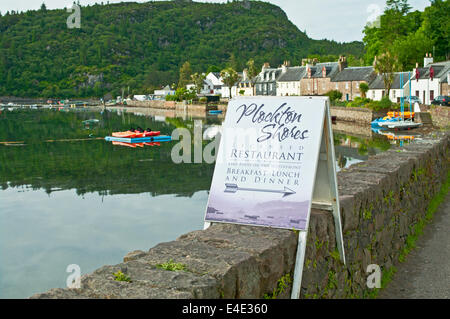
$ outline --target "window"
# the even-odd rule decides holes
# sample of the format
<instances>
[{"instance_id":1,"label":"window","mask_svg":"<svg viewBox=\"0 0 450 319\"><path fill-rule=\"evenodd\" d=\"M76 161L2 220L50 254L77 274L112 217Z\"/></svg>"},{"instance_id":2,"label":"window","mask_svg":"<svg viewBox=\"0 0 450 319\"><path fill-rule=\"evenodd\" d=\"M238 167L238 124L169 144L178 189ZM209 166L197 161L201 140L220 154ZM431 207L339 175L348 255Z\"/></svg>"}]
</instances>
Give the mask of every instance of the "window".
<instances>
[{"instance_id":1,"label":"window","mask_svg":"<svg viewBox=\"0 0 450 319\"><path fill-rule=\"evenodd\" d=\"M430 90L430 101L433 101L434 99L434 90Z\"/></svg>"},{"instance_id":2,"label":"window","mask_svg":"<svg viewBox=\"0 0 450 319\"><path fill-rule=\"evenodd\" d=\"M419 96L419 92L420 91L416 90L416 94L415 94L418 98Z\"/></svg>"},{"instance_id":3,"label":"window","mask_svg":"<svg viewBox=\"0 0 450 319\"><path fill-rule=\"evenodd\" d=\"M307 86L308 90L310 90L311 89L310 84L309 82Z\"/></svg>"},{"instance_id":4,"label":"window","mask_svg":"<svg viewBox=\"0 0 450 319\"><path fill-rule=\"evenodd\" d=\"M356 82L356 88L359 89L359 84L360 83Z\"/></svg>"},{"instance_id":5,"label":"window","mask_svg":"<svg viewBox=\"0 0 450 319\"><path fill-rule=\"evenodd\" d=\"M373 90L372 93L372 99L375 99L375 90Z\"/></svg>"},{"instance_id":6,"label":"window","mask_svg":"<svg viewBox=\"0 0 450 319\"><path fill-rule=\"evenodd\" d=\"M347 81L345 87L347 89L349 89L349 83Z\"/></svg>"},{"instance_id":7,"label":"window","mask_svg":"<svg viewBox=\"0 0 450 319\"><path fill-rule=\"evenodd\" d=\"M335 85L336 90L338 90L338 83L336 83L336 87Z\"/></svg>"},{"instance_id":8,"label":"window","mask_svg":"<svg viewBox=\"0 0 450 319\"><path fill-rule=\"evenodd\" d=\"M392 94L394 99L396 98L396 91L394 90L392 90Z\"/></svg>"}]
</instances>

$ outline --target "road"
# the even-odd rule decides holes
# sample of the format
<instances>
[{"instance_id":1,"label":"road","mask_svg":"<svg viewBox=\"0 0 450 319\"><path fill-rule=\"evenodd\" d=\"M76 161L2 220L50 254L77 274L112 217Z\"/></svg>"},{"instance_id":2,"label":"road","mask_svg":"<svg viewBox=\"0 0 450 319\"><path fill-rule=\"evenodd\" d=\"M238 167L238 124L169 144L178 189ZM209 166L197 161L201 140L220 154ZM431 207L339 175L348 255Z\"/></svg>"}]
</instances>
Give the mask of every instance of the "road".
<instances>
[{"instance_id":1,"label":"road","mask_svg":"<svg viewBox=\"0 0 450 319\"><path fill-rule=\"evenodd\" d=\"M393 276L393 280L379 294L378 298L393 299L412 299L421 298L425 299L438 298L450 299L450 191L443 202L435 213L432 222L425 227L423 235L419 237L416 248L406 257L406 261L397 266L397 273Z\"/></svg>"}]
</instances>

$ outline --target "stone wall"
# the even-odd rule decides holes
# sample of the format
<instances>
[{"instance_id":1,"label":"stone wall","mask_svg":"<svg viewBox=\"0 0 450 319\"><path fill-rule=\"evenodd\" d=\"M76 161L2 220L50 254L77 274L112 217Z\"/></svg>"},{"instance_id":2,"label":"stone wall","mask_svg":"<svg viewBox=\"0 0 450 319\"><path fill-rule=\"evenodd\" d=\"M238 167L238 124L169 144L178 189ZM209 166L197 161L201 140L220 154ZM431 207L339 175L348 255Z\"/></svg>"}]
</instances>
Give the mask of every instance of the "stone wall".
<instances>
[{"instance_id":1,"label":"stone wall","mask_svg":"<svg viewBox=\"0 0 450 319\"><path fill-rule=\"evenodd\" d=\"M387 111L376 112L366 108L359 108L332 106L331 109L331 115L337 117L337 121L355 122L361 124L370 124L373 120L377 118L386 116Z\"/></svg>"},{"instance_id":2,"label":"stone wall","mask_svg":"<svg viewBox=\"0 0 450 319\"><path fill-rule=\"evenodd\" d=\"M433 122L433 125L438 126L436 127L446 128L450 127L450 106L433 106L435 105L431 106L429 112L431 113L431 117Z\"/></svg>"},{"instance_id":3,"label":"stone wall","mask_svg":"<svg viewBox=\"0 0 450 319\"><path fill-rule=\"evenodd\" d=\"M303 298L362 298L368 295L366 268L370 264L377 264L385 271L397 263L401 250L405 247L407 235L412 234L415 224L424 218L429 201L437 193L449 174L450 162L450 132L435 132L420 141L379 154L338 173L338 181L347 265L341 263L336 248L334 223L330 212L313 210L311 215L301 292ZM213 224L209 229L186 234L171 242L159 244L147 252L137 251L128 254L120 264L103 267L90 274L82 276L81 289L54 289L31 298L260 298L272 294L281 278L287 279L293 275L297 236L295 231L223 224ZM176 263L184 269L180 271L169 271L157 266L168 262ZM132 282L116 281L113 274L119 270L128 276ZM289 288L280 294L275 294L278 298L289 297Z\"/></svg>"},{"instance_id":4,"label":"stone wall","mask_svg":"<svg viewBox=\"0 0 450 319\"><path fill-rule=\"evenodd\" d=\"M144 101L136 101L132 100L134 101L128 101L126 106L133 107L153 108L166 109L175 109L176 107L177 102L173 101L156 100Z\"/></svg>"}]
</instances>

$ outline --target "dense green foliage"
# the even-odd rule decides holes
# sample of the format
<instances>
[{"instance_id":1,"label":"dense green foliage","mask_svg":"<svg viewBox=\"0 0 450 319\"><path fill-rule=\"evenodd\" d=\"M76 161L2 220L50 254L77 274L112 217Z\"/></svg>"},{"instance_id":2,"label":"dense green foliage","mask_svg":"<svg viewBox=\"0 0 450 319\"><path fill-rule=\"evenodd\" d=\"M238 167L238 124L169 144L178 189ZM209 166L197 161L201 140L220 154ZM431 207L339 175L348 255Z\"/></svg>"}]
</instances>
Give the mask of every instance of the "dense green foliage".
<instances>
[{"instance_id":1,"label":"dense green foliage","mask_svg":"<svg viewBox=\"0 0 450 319\"><path fill-rule=\"evenodd\" d=\"M172 1L157 1L144 3L124 3L81 7L81 29L67 29L66 21L70 14L65 10L52 10L44 9L17 14L2 12L0 19L0 95L36 97L71 97L102 96L109 92L114 96L121 95L122 87L131 94L150 94L157 87L178 82L179 71L184 62L189 61L193 72L219 71L230 65L240 71L251 57L259 68L266 61L276 67L285 60L290 60L292 64L300 64L302 59L311 54L323 55L328 54L362 56L363 45L360 41L343 44L327 40L312 40L297 28L280 8L271 4L257 1L221 3L207 3Z\"/></svg>"},{"instance_id":2,"label":"dense green foliage","mask_svg":"<svg viewBox=\"0 0 450 319\"><path fill-rule=\"evenodd\" d=\"M450 60L450 40L449 36L450 28L450 2L446 0L431 0L431 5L422 12L418 11L410 12L410 7L407 0L387 0L387 6L379 21L379 26L366 26L364 30L365 37L363 39L366 51L365 60L366 64L372 64L374 57L389 52L396 62L394 70L410 70L415 67L417 61L421 66L423 58L427 52L434 53L435 61Z\"/></svg>"}]
</instances>

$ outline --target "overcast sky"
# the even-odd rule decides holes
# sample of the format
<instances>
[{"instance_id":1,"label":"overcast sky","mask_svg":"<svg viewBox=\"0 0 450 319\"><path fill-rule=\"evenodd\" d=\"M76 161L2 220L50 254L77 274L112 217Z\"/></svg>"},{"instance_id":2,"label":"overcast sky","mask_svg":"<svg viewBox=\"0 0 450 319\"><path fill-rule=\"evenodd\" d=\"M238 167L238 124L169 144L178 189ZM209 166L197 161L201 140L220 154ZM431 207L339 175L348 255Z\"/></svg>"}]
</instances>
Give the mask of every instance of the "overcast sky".
<instances>
[{"instance_id":1,"label":"overcast sky","mask_svg":"<svg viewBox=\"0 0 450 319\"><path fill-rule=\"evenodd\" d=\"M292 22L297 25L300 30L306 31L308 36L314 39L332 39L340 42L345 41L362 40L362 30L367 21L373 20L374 14L381 13L385 6L385 0L270 0L270 2L279 6L285 11ZM11 10L20 11L25 11L30 9L37 10L44 1L48 9L70 7L74 0L0 0L0 11L4 13ZM430 4L429 0L409 0L410 5L416 10L422 10ZM103 2L100 0L80 0L81 5L93 4ZM203 2L227 2L222 0L204 0ZM110 3L123 2L119 0L109 0ZM133 2L148 2L137 0Z\"/></svg>"}]
</instances>

